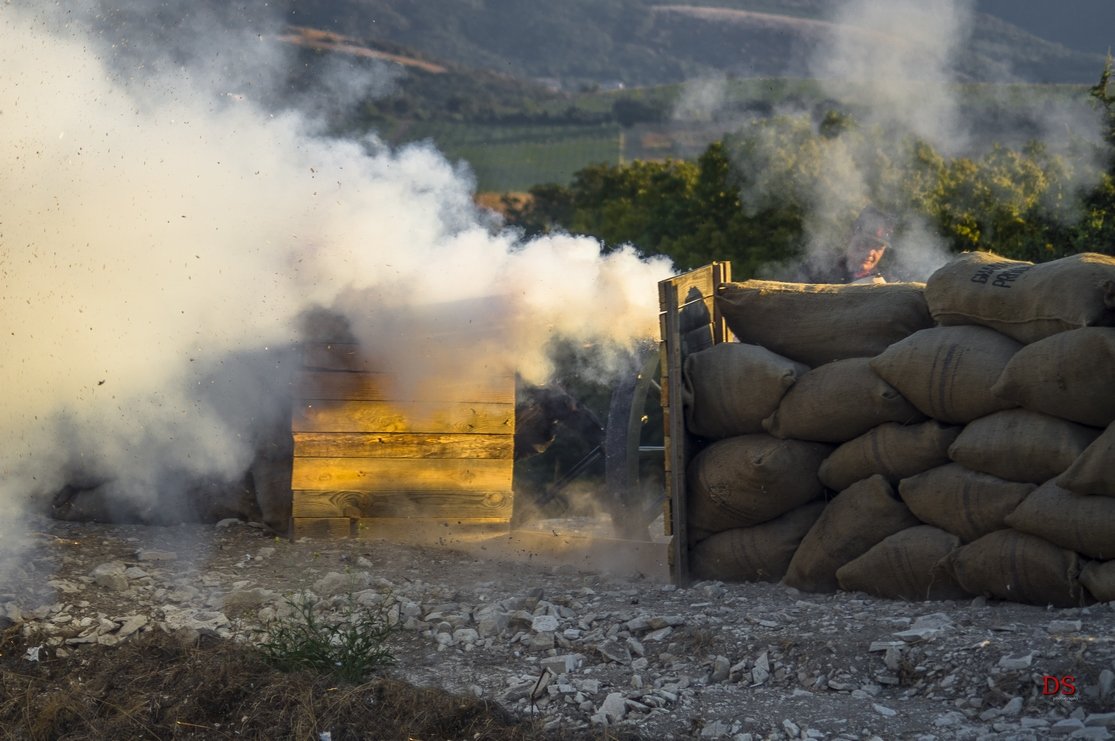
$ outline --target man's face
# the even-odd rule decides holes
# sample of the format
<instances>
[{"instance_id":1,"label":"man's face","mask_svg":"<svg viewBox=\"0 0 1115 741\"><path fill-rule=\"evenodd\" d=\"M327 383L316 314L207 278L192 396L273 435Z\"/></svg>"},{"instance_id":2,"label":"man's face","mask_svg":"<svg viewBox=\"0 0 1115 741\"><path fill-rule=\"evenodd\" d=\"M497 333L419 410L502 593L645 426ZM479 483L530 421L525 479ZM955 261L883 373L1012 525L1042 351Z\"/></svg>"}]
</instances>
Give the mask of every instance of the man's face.
<instances>
[{"instance_id":1,"label":"man's face","mask_svg":"<svg viewBox=\"0 0 1115 741\"><path fill-rule=\"evenodd\" d=\"M856 276L869 273L875 269L886 251L886 245L877 239L863 235L859 235L853 238L849 244L846 253L845 260L848 271Z\"/></svg>"}]
</instances>

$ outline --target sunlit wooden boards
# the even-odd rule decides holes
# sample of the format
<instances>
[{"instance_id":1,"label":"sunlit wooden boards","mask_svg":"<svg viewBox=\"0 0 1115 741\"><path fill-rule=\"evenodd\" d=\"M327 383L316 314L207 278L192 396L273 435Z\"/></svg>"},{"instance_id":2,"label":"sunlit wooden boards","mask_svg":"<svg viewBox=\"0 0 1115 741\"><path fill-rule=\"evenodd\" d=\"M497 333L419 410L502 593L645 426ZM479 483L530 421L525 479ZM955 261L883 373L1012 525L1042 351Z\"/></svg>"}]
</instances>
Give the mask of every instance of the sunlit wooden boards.
<instances>
[{"instance_id":1,"label":"sunlit wooden boards","mask_svg":"<svg viewBox=\"0 0 1115 741\"><path fill-rule=\"evenodd\" d=\"M715 305L715 287L731 280L730 262L715 262L709 265L659 283L661 350L661 382L664 417L665 477L667 489L664 518L671 541L669 552L669 566L672 582L683 586L689 582L685 474L692 447L685 426L682 398L682 368L685 355L730 339L727 328Z\"/></svg>"},{"instance_id":2,"label":"sunlit wooden boards","mask_svg":"<svg viewBox=\"0 0 1115 741\"><path fill-rule=\"evenodd\" d=\"M382 532L384 527L427 526L441 522L457 525L509 523L511 515L515 387L514 376L507 373L455 375L450 371L419 367L412 373L379 373L375 359L364 357L355 343L307 343L303 349L303 364L292 416L294 451L292 474L292 536L336 537L359 534L363 530Z\"/></svg>"}]
</instances>

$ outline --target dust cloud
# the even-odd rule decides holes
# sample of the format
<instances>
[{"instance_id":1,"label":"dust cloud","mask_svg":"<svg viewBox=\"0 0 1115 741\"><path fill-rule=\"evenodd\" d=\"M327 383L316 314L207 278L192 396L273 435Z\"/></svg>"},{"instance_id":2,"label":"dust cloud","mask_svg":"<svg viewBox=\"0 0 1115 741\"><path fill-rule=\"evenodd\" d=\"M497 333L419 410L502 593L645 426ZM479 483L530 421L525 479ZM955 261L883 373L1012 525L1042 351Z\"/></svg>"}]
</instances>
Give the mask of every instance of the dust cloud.
<instances>
[{"instance_id":1,"label":"dust cloud","mask_svg":"<svg viewBox=\"0 0 1115 741\"><path fill-rule=\"evenodd\" d=\"M183 31L143 38L144 4L118 4L112 14L93 2L47 10L17 4L0 7L0 168L0 325L6 346L0 362L0 540L8 550L21 536L20 512L42 511L52 492L75 479L112 482L112 496L142 511L168 488L207 478L235 481L249 465L260 430L280 420L305 312L322 307L344 314L351 330L398 372L463 373L460 354L442 359L453 367L431 369L427 338L444 333L448 317L464 327L500 327L478 350L480 373L521 371L539 381L547 374L546 343L559 334L600 344L602 357L657 332L656 282L673 272L665 260L644 260L631 248L604 255L592 239L557 235L524 243L474 206L470 173L426 145L391 149L373 136L355 142L322 133L338 96L390 89L396 74L383 66L335 67L323 89L331 102L306 111L275 105L272 96L288 85L292 55L262 33L233 29L200 15ZM416 326L405 319L412 313L434 323Z\"/></svg>"}]
</instances>

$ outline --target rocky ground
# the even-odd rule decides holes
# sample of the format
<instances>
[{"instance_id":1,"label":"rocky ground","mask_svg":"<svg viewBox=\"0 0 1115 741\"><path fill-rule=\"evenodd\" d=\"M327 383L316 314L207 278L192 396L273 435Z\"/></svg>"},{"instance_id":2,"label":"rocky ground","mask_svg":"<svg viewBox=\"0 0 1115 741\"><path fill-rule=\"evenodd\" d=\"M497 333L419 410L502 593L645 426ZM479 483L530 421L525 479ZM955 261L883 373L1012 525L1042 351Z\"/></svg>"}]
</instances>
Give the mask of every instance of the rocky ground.
<instances>
[{"instance_id":1,"label":"rocky ground","mask_svg":"<svg viewBox=\"0 0 1115 741\"><path fill-rule=\"evenodd\" d=\"M806 594L778 585L705 582L681 589L660 580L660 570L625 564L608 574L608 562L546 558L540 547L528 552L500 547L500 539L421 545L376 539L291 542L239 521L164 528L37 521L30 523L30 546L0 580L0 628L35 638L20 660L27 665L76 657L93 646L120 646L149 631L258 641L267 622L290 612L290 596L310 592L336 605L356 603L380 611L399 626L390 641L398 662L387 674L410 683L485 698L566 737L789 739L1110 739L1115 733L1115 603L1061 610L984 600L911 604L874 599L858 594ZM0 737L22 738L20 728L6 727Z\"/></svg>"}]
</instances>

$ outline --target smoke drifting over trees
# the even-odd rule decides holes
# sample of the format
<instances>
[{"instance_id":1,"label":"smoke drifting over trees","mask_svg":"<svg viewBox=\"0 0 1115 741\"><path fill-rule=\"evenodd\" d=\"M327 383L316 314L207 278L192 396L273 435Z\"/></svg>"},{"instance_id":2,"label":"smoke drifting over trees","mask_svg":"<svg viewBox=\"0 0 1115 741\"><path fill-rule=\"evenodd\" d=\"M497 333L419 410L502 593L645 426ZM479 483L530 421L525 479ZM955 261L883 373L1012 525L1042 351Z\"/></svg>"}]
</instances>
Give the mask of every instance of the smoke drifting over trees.
<instances>
[{"instance_id":1,"label":"smoke drifting over trees","mask_svg":"<svg viewBox=\"0 0 1115 741\"><path fill-rule=\"evenodd\" d=\"M428 147L387 148L373 136L357 142L323 136L317 104L302 110L276 107L270 95L286 83L290 58L253 25L249 30L201 15L171 36L143 4L55 12L13 5L0 10L0 162L5 172L0 189L6 208L0 219L0 322L6 345L0 364L0 510L0 539L10 546L19 533L18 512L78 475L112 480L115 495L134 504L154 500L161 491L204 476L235 480L250 462L258 428L282 417L290 359L280 352L299 340L300 317L309 309L325 306L345 313L355 335L388 343L421 342L431 329L397 324L409 308L502 295L501 311L514 313L510 331L477 352L489 352L481 371L514 368L540 379L546 374L545 343L560 333L618 348L655 332L657 280L671 273L666 260L643 261L632 249L603 256L593 239L557 236L526 242L502 230L473 206L470 174ZM321 89L332 106L344 104L341 94L389 89L392 73L365 65L356 71L335 67ZM366 350L407 361L423 355L389 346ZM480 313L454 319L480 325L495 319ZM424 370L460 374L463 367Z\"/></svg>"}]
</instances>

